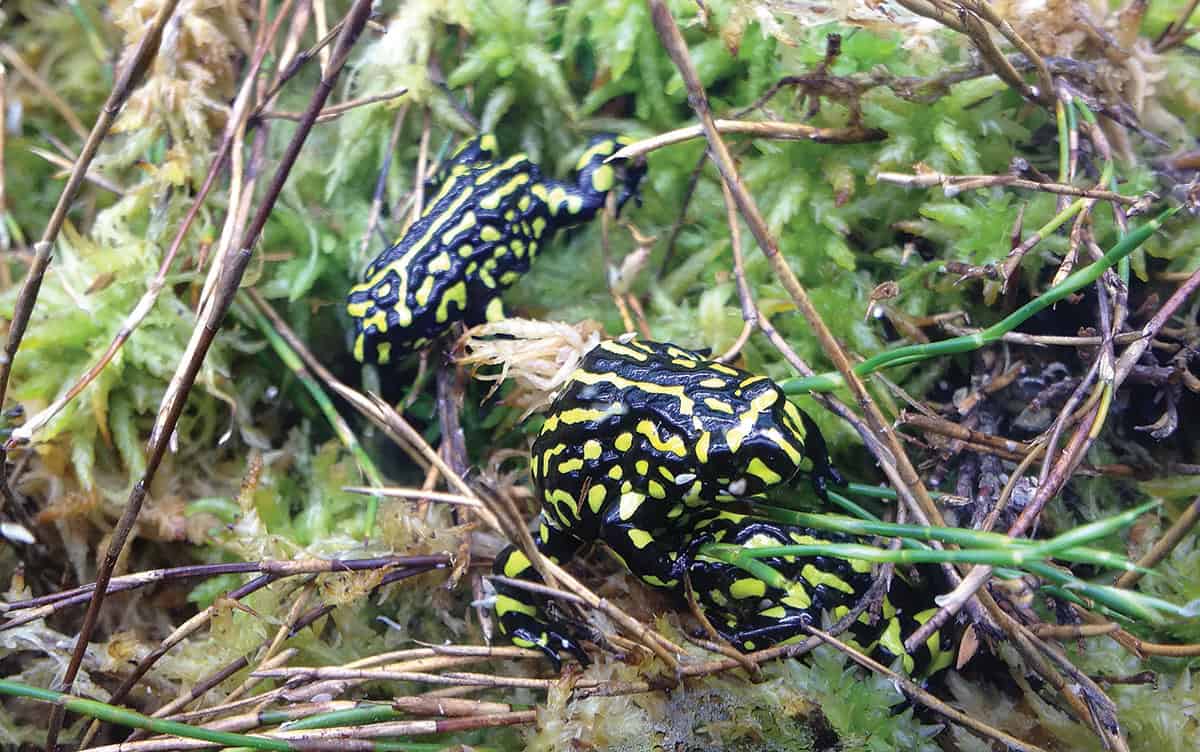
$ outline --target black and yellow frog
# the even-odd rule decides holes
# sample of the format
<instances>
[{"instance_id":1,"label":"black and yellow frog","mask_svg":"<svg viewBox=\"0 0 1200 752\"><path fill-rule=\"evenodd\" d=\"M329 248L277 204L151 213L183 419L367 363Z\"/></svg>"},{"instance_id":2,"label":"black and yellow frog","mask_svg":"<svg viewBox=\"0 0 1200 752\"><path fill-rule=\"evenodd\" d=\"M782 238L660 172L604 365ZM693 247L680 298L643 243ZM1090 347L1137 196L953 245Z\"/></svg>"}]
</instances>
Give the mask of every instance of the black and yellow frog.
<instances>
[{"instance_id":1,"label":"black and yellow frog","mask_svg":"<svg viewBox=\"0 0 1200 752\"><path fill-rule=\"evenodd\" d=\"M769 488L793 482L806 471L820 492L827 482L840 483L815 424L768 378L712 361L704 354L671 345L626 338L601 343L587 354L553 403L532 449L531 473L542 510L536 541L542 553L561 563L573 557L586 543L603 542L630 572L652 587L679 590L697 545L717 537L702 523L718 519L725 506L758 500ZM496 610L501 631L519 645L539 648L557 662L557 652L567 650L583 660L583 653L569 634L544 620L539 601L513 586L497 585ZM519 549L509 547L496 560L494 572L509 577L537 577L530 562Z\"/></svg>"},{"instance_id":2,"label":"black and yellow frog","mask_svg":"<svg viewBox=\"0 0 1200 752\"><path fill-rule=\"evenodd\" d=\"M775 585L737 566L699 554L691 561L688 572L695 599L709 621L727 641L746 652L805 639L808 625L820 627L823 612L837 620L848 614L874 582L870 562L829 556L766 556L755 560L780 575ZM841 638L888 666L900 658L900 668L908 673L930 675L953 664L954 652L937 630L915 651L906 651L903 641L938 610L898 573L881 601L878 621L864 611ZM696 523L695 532L706 540L748 549L864 542L856 538L777 522L723 510ZM922 567L921 575L937 577L936 567Z\"/></svg>"},{"instance_id":3,"label":"black and yellow frog","mask_svg":"<svg viewBox=\"0 0 1200 752\"><path fill-rule=\"evenodd\" d=\"M617 210L636 195L646 167L643 161L611 162L609 158L632 139L607 133L594 138L578 160L572 182L544 178L539 167L522 153L500 160L495 137L488 133L462 143L430 182L436 193L420 217L395 244L383 251L367 268L362 282L349 291L346 308L356 327L352 354L361 362L389 363L427 344L459 321L472 325L505 317L500 294L529 270L531 262L555 231L591 220L604 205L610 192L618 188Z\"/></svg>"}]
</instances>

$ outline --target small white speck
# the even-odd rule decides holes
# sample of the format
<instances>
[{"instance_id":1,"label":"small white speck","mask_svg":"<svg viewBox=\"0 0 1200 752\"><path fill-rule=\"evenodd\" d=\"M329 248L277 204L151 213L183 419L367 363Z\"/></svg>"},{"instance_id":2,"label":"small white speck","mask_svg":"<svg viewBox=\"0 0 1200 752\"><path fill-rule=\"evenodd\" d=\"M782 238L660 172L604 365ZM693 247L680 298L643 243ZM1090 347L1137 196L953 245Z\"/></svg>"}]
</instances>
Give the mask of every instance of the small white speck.
<instances>
[{"instance_id":1,"label":"small white speck","mask_svg":"<svg viewBox=\"0 0 1200 752\"><path fill-rule=\"evenodd\" d=\"M735 496L741 496L745 493L747 484L745 478L740 478L729 485L728 489L731 494Z\"/></svg>"},{"instance_id":2,"label":"small white speck","mask_svg":"<svg viewBox=\"0 0 1200 752\"><path fill-rule=\"evenodd\" d=\"M675 476L675 483L681 486L690 484L697 478L696 474L690 473L683 473Z\"/></svg>"}]
</instances>

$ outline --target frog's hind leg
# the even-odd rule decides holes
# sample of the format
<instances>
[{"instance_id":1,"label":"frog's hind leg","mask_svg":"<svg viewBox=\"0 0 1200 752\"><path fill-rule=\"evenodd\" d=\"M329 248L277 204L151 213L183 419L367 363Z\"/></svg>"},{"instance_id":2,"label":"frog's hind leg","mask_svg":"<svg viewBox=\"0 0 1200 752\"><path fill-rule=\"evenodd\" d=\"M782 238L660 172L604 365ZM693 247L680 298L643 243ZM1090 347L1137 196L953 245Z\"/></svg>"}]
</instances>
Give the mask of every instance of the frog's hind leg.
<instances>
[{"instance_id":1,"label":"frog's hind leg","mask_svg":"<svg viewBox=\"0 0 1200 752\"><path fill-rule=\"evenodd\" d=\"M568 652L585 666L590 662L585 652L566 625L553 622L546 616L546 600L544 596L508 583L492 581L496 592L495 611L500 633L517 646L539 650L559 669L561 665L560 652ZM578 539L549 524L542 518L536 540L539 550L558 564L573 557L583 545ZM544 582L525 553L511 544L496 557L492 574L537 583Z\"/></svg>"}]
</instances>

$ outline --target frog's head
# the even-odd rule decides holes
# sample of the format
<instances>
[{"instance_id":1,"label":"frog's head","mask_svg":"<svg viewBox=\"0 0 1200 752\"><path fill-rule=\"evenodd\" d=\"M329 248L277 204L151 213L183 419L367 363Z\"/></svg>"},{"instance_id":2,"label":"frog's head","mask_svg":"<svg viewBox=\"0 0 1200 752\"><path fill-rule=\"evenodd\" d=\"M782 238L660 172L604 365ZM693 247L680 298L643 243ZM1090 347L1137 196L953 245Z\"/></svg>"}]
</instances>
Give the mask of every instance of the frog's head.
<instances>
[{"instance_id":1,"label":"frog's head","mask_svg":"<svg viewBox=\"0 0 1200 752\"><path fill-rule=\"evenodd\" d=\"M608 133L594 137L576 164L577 186L583 192L602 196L619 185L620 191L617 196L617 213L631 197L641 206L639 187L647 169L644 157L639 157L632 160L608 160L612 155L635 141L631 137Z\"/></svg>"},{"instance_id":2,"label":"frog's head","mask_svg":"<svg viewBox=\"0 0 1200 752\"><path fill-rule=\"evenodd\" d=\"M716 458L719 467L733 469L727 485L728 495L739 498L757 495L777 485L791 482L807 465L805 459L809 425L802 414L786 397L776 384L764 376L750 376L741 380L736 391L720 402L732 410L719 430L723 435L712 437L722 457Z\"/></svg>"}]
</instances>

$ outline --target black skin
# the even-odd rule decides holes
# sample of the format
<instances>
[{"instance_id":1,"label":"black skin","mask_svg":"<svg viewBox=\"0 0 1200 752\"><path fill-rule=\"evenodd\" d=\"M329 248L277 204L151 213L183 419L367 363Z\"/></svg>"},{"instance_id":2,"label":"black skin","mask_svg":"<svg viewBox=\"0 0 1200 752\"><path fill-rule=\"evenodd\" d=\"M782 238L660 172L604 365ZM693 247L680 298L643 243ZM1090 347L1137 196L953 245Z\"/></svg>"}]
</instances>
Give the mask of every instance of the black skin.
<instances>
[{"instance_id":1,"label":"black skin","mask_svg":"<svg viewBox=\"0 0 1200 752\"><path fill-rule=\"evenodd\" d=\"M544 177L539 167L520 154L506 160L495 154L495 138L485 134L464 143L430 181L439 188L422 215L395 244L387 248L367 267L362 282L349 291L346 308L355 325L354 356L362 362L390 363L430 343L460 322L469 326L505 317L500 295L529 269L534 258L558 230L592 220L615 189L618 211L631 198L636 198L645 170L644 162L607 161L628 139L605 133L591 141L572 180L560 181Z\"/></svg>"},{"instance_id":2,"label":"black skin","mask_svg":"<svg viewBox=\"0 0 1200 752\"><path fill-rule=\"evenodd\" d=\"M533 448L532 466L536 492L544 507L536 541L543 553L560 563L571 559L586 545L599 541L618 556L630 572L654 587L680 592L685 574L689 574L697 548L714 537L701 523L711 521L732 503L753 502L773 485L791 484L802 475L801 462L810 465L814 485L823 496L825 484L843 482L827 458L824 442L812 419L793 406L771 380L707 360L703 354L666 344L625 340L600 344L585 357L580 368L556 400ZM506 608L499 620L501 632L542 651L556 663L561 649L578 656L582 652L565 628L542 617L545 602L499 582L496 592L525 606L524 612ZM495 573L536 580L536 573L522 553L510 548L497 557Z\"/></svg>"}]
</instances>

